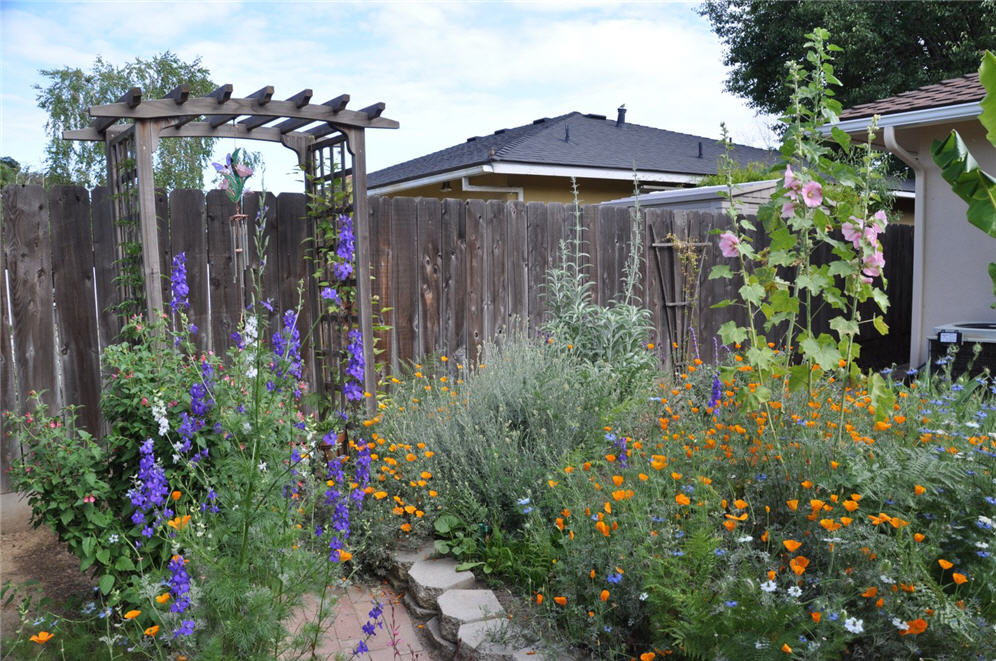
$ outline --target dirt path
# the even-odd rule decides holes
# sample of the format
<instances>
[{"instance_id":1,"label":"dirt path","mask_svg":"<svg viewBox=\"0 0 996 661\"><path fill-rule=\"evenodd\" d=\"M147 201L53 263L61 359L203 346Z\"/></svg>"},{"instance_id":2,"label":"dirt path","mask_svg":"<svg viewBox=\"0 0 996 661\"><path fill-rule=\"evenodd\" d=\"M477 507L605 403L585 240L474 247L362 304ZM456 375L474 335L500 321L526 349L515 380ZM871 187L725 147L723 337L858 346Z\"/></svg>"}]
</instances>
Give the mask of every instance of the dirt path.
<instances>
[{"instance_id":1,"label":"dirt path","mask_svg":"<svg viewBox=\"0 0 996 661\"><path fill-rule=\"evenodd\" d=\"M92 588L89 578L79 570L79 561L67 551L48 528L43 527L36 529L20 529L0 534L0 584L12 583L21 586L30 581L38 581L19 593L33 595L35 604L40 598L47 597L52 601L47 608L57 611L70 596L86 596ZM0 638L12 635L20 624L17 608L22 599L18 598L0 610Z\"/></svg>"}]
</instances>

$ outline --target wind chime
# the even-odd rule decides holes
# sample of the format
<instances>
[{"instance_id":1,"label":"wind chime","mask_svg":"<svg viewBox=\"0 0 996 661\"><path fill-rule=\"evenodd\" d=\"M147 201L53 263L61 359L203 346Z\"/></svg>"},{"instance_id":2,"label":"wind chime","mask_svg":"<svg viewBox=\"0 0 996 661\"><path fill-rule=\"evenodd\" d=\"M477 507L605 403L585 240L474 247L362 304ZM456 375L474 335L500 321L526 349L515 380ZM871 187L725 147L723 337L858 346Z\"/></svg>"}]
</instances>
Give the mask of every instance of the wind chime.
<instances>
[{"instance_id":1,"label":"wind chime","mask_svg":"<svg viewBox=\"0 0 996 661\"><path fill-rule=\"evenodd\" d=\"M226 157L226 164L212 163L221 178L220 188L225 191L235 205L235 212L229 219L231 226L231 248L234 270L233 281L238 285L238 291L244 294L245 290L245 273L248 266L249 245L248 218L247 214L243 213L242 204L243 193L247 180L253 173L253 169L245 163L239 162L244 153L243 149L236 149Z\"/></svg>"}]
</instances>

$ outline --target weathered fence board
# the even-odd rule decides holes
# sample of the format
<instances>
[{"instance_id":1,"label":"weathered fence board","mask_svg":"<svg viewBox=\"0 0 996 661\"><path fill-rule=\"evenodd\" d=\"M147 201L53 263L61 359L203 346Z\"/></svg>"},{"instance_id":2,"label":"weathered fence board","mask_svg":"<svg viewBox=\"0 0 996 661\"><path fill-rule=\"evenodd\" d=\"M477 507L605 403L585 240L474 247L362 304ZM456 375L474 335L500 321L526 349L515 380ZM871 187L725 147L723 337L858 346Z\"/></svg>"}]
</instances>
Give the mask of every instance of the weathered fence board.
<instances>
[{"instance_id":1,"label":"weathered fence board","mask_svg":"<svg viewBox=\"0 0 996 661\"><path fill-rule=\"evenodd\" d=\"M592 299L605 305L621 295L632 222L629 208L582 207L578 232L573 208L558 204L394 198L370 199L371 270L377 312L390 329L377 332L378 360L394 372L430 353L447 354L456 364L479 360L479 347L488 340L501 340L516 324L536 335L546 318L544 290L547 269L561 263L560 242L581 237L581 268L590 280ZM46 390L45 402L53 406L84 403L82 426L99 431L103 422L96 415L101 375L99 360L103 349L116 338L121 321L112 309L121 296L114 277L116 231L112 228L108 189L95 188L90 199L82 188L15 186L3 190L3 281L0 285L4 337L0 353L0 408L23 412L28 390ZM650 310L656 343L664 365L687 359L693 347L685 347L690 328L695 328L702 360L714 361L713 337L721 324L731 319L746 323L745 311L738 306L712 310L711 305L725 298L736 299L736 282L707 279L713 265L734 263L720 254L712 230L729 226L728 217L706 213L644 209L642 283L636 299ZM198 326L197 347L225 353L248 300L238 284L237 267L260 263L250 236L260 207L256 195L246 199L250 253L236 263L231 218L236 208L223 192L177 191L159 199L163 274L169 274L171 255L186 251L191 321ZM280 324L278 314L298 305L298 282L306 280L304 296L314 301L309 221L303 195L285 194L264 200L268 211L261 217L269 242L263 293L274 301L273 325ZM912 269L912 227L890 226L883 238L891 308L884 316L893 333L885 340L862 328L863 360L903 362L908 347ZM0 421L0 491L10 488L4 468L19 454L8 433L9 422ZM306 374L316 388L319 360L308 341L302 348ZM306 303L297 322L303 337L317 320ZM323 369L335 369L339 347L334 338ZM832 315L822 311L818 325L826 325ZM754 248L764 248L765 237L757 236ZM169 301L169 277L161 282Z\"/></svg>"},{"instance_id":2,"label":"weathered fence board","mask_svg":"<svg viewBox=\"0 0 996 661\"><path fill-rule=\"evenodd\" d=\"M58 346L58 366L61 370L60 403L77 404L82 407L77 413L78 425L93 435L99 434L101 417L99 411L100 389L99 349L94 291L94 267L90 236L90 206L89 193L85 188L76 186L55 186L49 192L52 254L60 257L52 261L55 323Z\"/></svg>"}]
</instances>

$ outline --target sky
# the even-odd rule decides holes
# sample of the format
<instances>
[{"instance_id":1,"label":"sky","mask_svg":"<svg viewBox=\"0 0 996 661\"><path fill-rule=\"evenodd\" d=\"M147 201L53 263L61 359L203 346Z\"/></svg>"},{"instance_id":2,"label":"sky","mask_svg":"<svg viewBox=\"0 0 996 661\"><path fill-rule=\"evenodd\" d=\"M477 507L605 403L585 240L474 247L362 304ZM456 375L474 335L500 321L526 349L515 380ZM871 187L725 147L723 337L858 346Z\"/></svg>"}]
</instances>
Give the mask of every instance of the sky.
<instances>
[{"instance_id":1,"label":"sky","mask_svg":"<svg viewBox=\"0 0 996 661\"><path fill-rule=\"evenodd\" d=\"M39 70L76 67L88 72L98 54L115 66L170 50L186 62L199 58L216 84L232 83L234 97L245 96L266 85L275 87L274 99L284 99L306 88L314 89L313 104L347 93L351 98L349 108L358 109L382 100L387 105L383 115L401 123L398 130L367 130L367 159L370 172L490 133L574 111L615 117L617 108L625 103L629 122L717 139L725 121L735 142L761 147L775 147L770 117L758 116L744 101L724 91L723 47L691 2L400 2L267 2L237 1L159 2L132 1L55 2L0 0L0 156L10 156L34 170L44 169L46 113L36 106L37 86L47 84ZM216 144L216 161L238 146L262 152L266 170L250 186L278 192L303 190L291 151L278 145L226 139Z\"/></svg>"}]
</instances>

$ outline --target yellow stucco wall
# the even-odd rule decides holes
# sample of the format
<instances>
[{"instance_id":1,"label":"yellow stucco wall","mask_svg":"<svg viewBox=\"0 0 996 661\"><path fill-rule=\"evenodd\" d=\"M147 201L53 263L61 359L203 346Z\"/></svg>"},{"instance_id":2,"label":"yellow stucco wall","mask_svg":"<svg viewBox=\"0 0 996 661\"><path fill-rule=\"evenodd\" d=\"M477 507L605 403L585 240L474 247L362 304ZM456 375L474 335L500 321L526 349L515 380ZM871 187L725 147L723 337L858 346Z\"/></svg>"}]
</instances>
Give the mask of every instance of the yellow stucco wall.
<instances>
[{"instance_id":1,"label":"yellow stucco wall","mask_svg":"<svg viewBox=\"0 0 996 661\"><path fill-rule=\"evenodd\" d=\"M996 311L990 308L993 298L992 284L987 272L987 264L996 260L996 241L966 220L967 204L954 194L930 156L932 140L945 138L952 128L957 129L980 166L988 172L996 172L996 150L985 138L985 131L976 120L954 124L897 130L897 138L902 146L916 155L924 169L923 181L918 182L917 205L923 207L915 225L911 363L918 366L928 358L928 343L936 326L961 321L996 321Z\"/></svg>"},{"instance_id":2,"label":"yellow stucco wall","mask_svg":"<svg viewBox=\"0 0 996 661\"><path fill-rule=\"evenodd\" d=\"M487 174L470 177L469 184L478 186L522 187L525 202L552 202L569 203L573 201L571 190L571 180L567 177L557 177L530 175ZM457 178L449 181L450 191L442 191L442 184L435 184L417 187L389 194L393 197L423 197L461 199L516 200L516 193L486 192L466 192L462 190L461 180ZM633 194L633 182L629 180L614 180L581 178L577 180L582 204L593 204L630 196Z\"/></svg>"}]
</instances>

